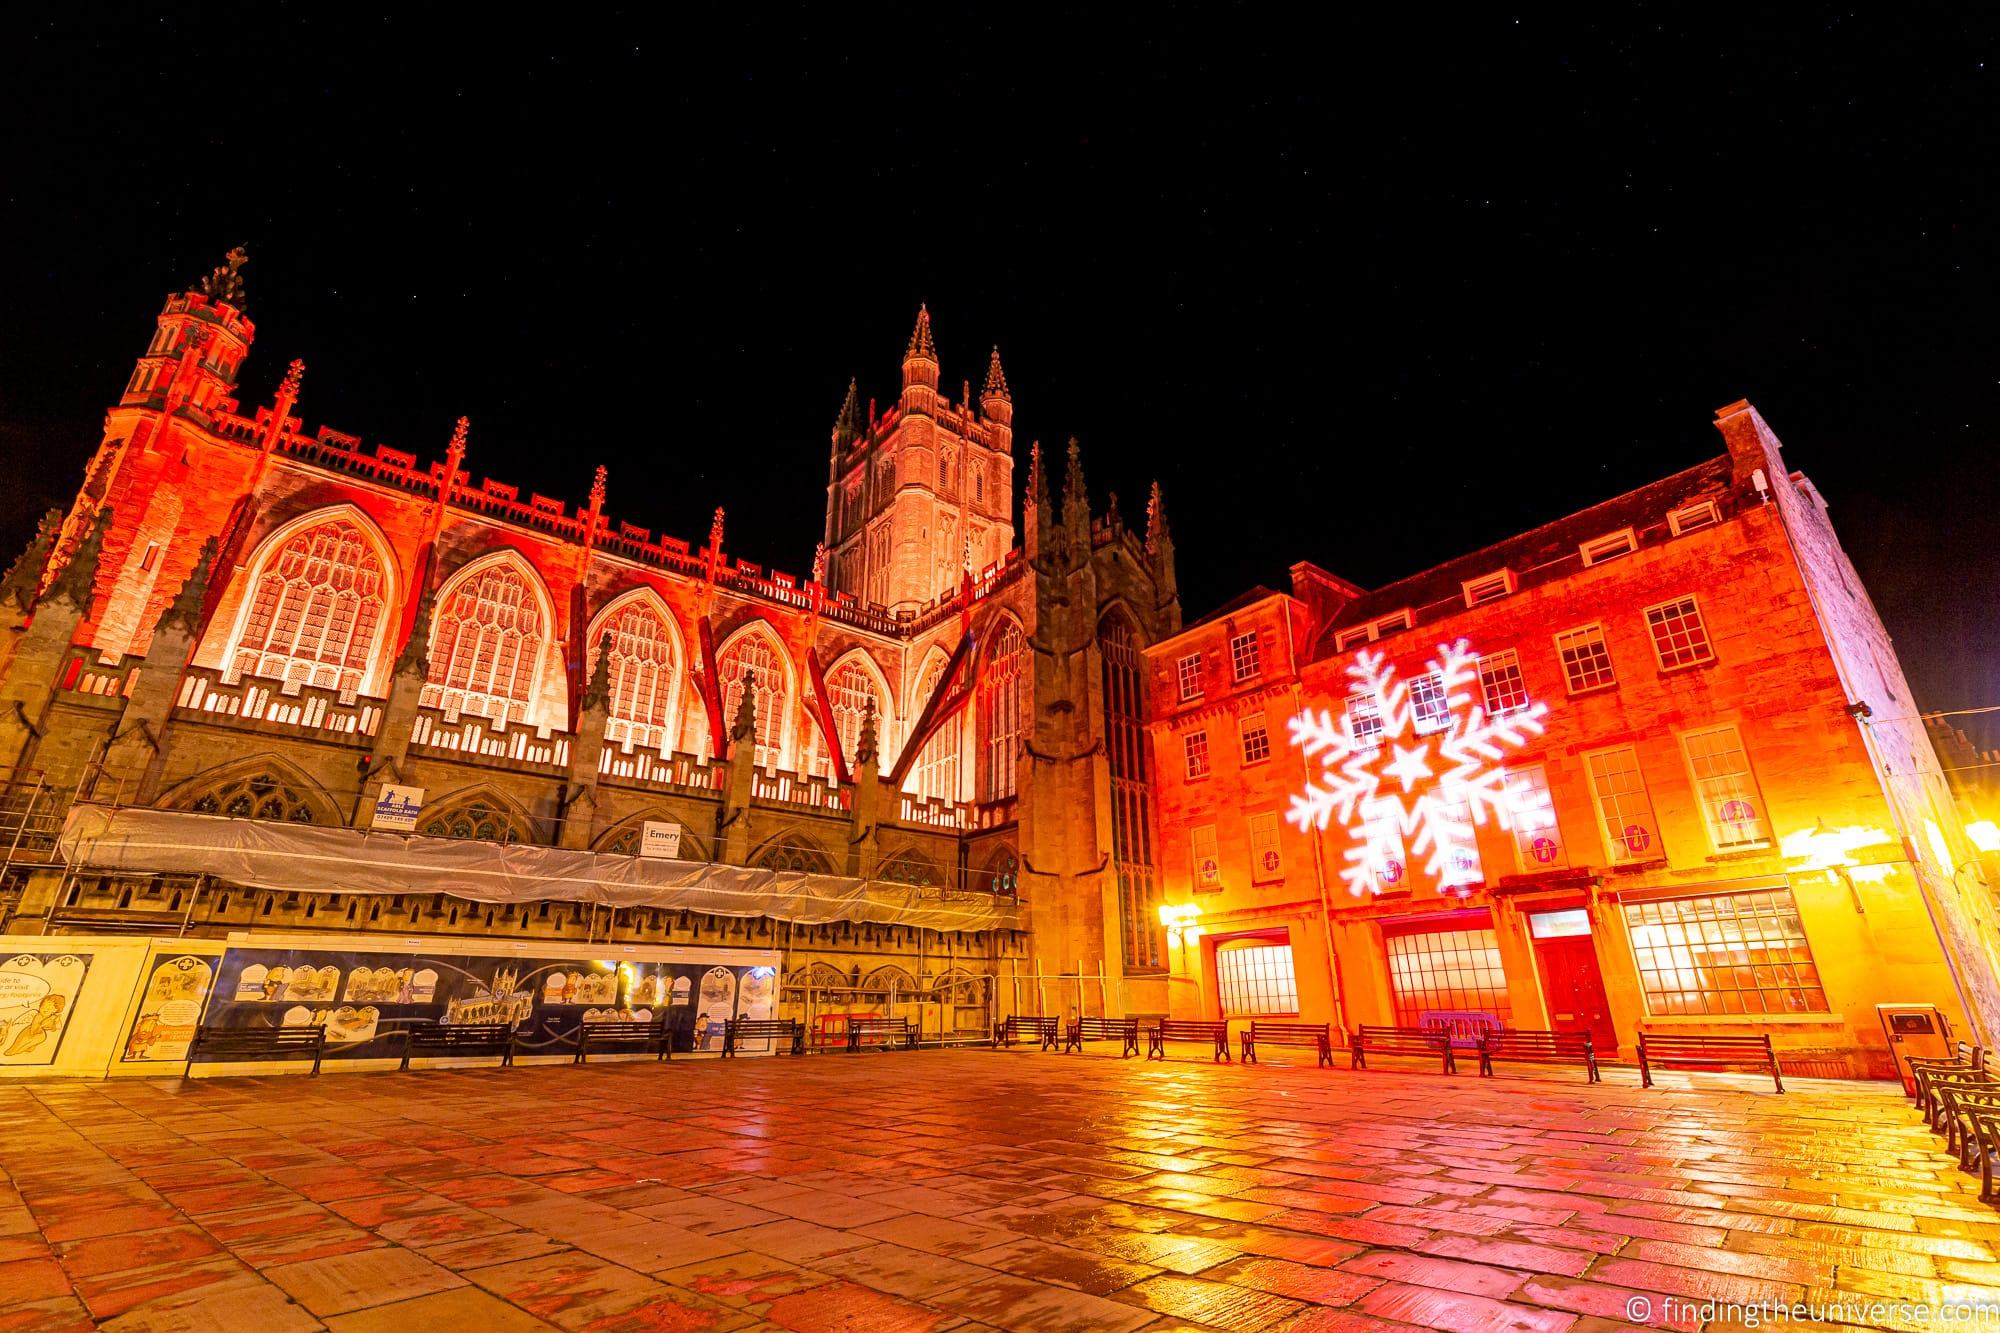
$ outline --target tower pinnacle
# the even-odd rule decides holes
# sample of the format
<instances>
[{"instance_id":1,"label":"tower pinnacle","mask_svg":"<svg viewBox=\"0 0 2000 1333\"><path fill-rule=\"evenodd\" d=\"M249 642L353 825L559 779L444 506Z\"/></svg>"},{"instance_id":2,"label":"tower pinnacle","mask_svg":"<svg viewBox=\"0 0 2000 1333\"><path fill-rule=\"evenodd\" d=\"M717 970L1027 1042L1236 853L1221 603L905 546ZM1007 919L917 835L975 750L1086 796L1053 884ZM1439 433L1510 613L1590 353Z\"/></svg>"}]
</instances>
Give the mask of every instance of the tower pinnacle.
<instances>
[{"instance_id":1,"label":"tower pinnacle","mask_svg":"<svg viewBox=\"0 0 2000 1333\"><path fill-rule=\"evenodd\" d=\"M920 306L916 324L902 363L903 403L905 410L928 414L935 410L939 376L939 363L926 306Z\"/></svg>"},{"instance_id":2,"label":"tower pinnacle","mask_svg":"<svg viewBox=\"0 0 2000 1333\"><path fill-rule=\"evenodd\" d=\"M997 346L992 351L981 397L1011 398Z\"/></svg>"},{"instance_id":3,"label":"tower pinnacle","mask_svg":"<svg viewBox=\"0 0 2000 1333\"><path fill-rule=\"evenodd\" d=\"M858 380L852 377L833 429L833 441L836 448L843 448L862 436L863 422L858 394Z\"/></svg>"},{"instance_id":4,"label":"tower pinnacle","mask_svg":"<svg viewBox=\"0 0 2000 1333\"><path fill-rule=\"evenodd\" d=\"M225 257L225 263L213 269L209 275L201 279L198 284L200 292L211 299L241 309L244 298L244 287L241 270L248 260L247 251L241 244L232 248Z\"/></svg>"},{"instance_id":5,"label":"tower pinnacle","mask_svg":"<svg viewBox=\"0 0 2000 1333\"><path fill-rule=\"evenodd\" d=\"M922 356L935 360L936 356L927 305L921 304L915 327L906 354L906 358Z\"/></svg>"}]
</instances>

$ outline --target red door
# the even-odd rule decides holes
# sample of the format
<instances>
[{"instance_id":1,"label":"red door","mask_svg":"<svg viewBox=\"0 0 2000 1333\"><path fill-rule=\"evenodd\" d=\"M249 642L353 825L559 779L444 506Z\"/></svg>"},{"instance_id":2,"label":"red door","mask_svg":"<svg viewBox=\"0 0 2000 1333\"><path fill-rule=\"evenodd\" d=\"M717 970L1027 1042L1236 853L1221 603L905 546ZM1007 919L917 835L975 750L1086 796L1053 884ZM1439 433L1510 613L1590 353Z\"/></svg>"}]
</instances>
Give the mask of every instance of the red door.
<instances>
[{"instance_id":1,"label":"red door","mask_svg":"<svg viewBox=\"0 0 2000 1333\"><path fill-rule=\"evenodd\" d=\"M1592 937L1588 934L1536 940L1536 947L1553 1029L1562 1032L1589 1031L1592 1035L1594 1049L1602 1059L1616 1056L1617 1040L1599 970Z\"/></svg>"}]
</instances>

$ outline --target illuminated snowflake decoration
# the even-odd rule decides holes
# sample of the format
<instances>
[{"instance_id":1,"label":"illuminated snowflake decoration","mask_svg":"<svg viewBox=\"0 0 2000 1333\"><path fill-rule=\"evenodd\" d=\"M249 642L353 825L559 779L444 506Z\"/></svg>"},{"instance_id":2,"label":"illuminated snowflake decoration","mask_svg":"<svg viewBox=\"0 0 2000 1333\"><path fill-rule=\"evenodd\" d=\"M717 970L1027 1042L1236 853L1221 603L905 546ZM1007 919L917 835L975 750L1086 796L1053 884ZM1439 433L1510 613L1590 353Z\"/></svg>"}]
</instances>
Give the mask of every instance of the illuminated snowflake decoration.
<instances>
[{"instance_id":1,"label":"illuminated snowflake decoration","mask_svg":"<svg viewBox=\"0 0 2000 1333\"><path fill-rule=\"evenodd\" d=\"M1538 702L1491 715L1475 698L1480 688L1478 659L1462 640L1443 646L1422 677L1402 681L1379 651L1362 650L1347 670L1356 685L1341 715L1307 709L1289 721L1291 742L1322 770L1292 802L1288 818L1302 830L1325 829L1336 818L1350 833L1341 876L1356 897L1400 885L1413 858L1423 858L1423 869L1444 889L1463 889L1483 879L1474 829L1490 818L1502 829L1544 827L1546 800L1510 778L1501 760L1544 730L1545 705Z\"/></svg>"}]
</instances>

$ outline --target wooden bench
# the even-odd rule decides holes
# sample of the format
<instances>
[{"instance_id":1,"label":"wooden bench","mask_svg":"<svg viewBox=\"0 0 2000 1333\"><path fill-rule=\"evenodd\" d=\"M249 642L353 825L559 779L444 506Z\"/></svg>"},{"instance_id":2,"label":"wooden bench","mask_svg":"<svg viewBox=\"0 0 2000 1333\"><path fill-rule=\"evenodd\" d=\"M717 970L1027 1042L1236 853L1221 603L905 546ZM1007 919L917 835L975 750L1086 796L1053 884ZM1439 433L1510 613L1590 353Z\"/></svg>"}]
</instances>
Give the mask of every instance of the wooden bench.
<instances>
[{"instance_id":1,"label":"wooden bench","mask_svg":"<svg viewBox=\"0 0 2000 1333\"><path fill-rule=\"evenodd\" d=\"M1066 1051L1080 1053L1085 1040L1117 1040L1122 1043L1121 1058L1138 1056L1138 1021L1137 1017L1120 1019L1092 1017L1080 1017L1070 1025L1066 1043Z\"/></svg>"},{"instance_id":2,"label":"wooden bench","mask_svg":"<svg viewBox=\"0 0 2000 1333\"><path fill-rule=\"evenodd\" d=\"M510 1067L515 1049L516 1024L510 1023L445 1024L432 1022L415 1024L402 1030L403 1052L399 1069L408 1070L413 1056L440 1057L491 1055L501 1056L501 1068Z\"/></svg>"},{"instance_id":3,"label":"wooden bench","mask_svg":"<svg viewBox=\"0 0 2000 1333\"><path fill-rule=\"evenodd\" d=\"M858 1017L850 1020L848 1033L850 1053L861 1050L864 1037L885 1037L891 1039L880 1044L882 1049L887 1050L899 1045L906 1049L916 1049L918 1034L907 1017Z\"/></svg>"},{"instance_id":4,"label":"wooden bench","mask_svg":"<svg viewBox=\"0 0 2000 1333\"><path fill-rule=\"evenodd\" d=\"M193 1063L202 1058L242 1062L312 1058L311 1075L319 1074L326 1041L326 1028L316 1025L238 1028L215 1025L200 1025L189 1045L184 1077L190 1076Z\"/></svg>"},{"instance_id":5,"label":"wooden bench","mask_svg":"<svg viewBox=\"0 0 2000 1333\"><path fill-rule=\"evenodd\" d=\"M1996 1153L2000 1153L2000 1089L1982 1091L1964 1090L1951 1094L1952 1116L1959 1124L1961 1167L1968 1170L1978 1168L1981 1178L1981 1201L1989 1204L2000 1203L1994 1187L1994 1166Z\"/></svg>"},{"instance_id":6,"label":"wooden bench","mask_svg":"<svg viewBox=\"0 0 2000 1333\"><path fill-rule=\"evenodd\" d=\"M1654 1064L1725 1069L1729 1068L1752 1069L1769 1072L1779 1093L1785 1091L1769 1034L1717 1035L1641 1032L1639 1036L1637 1053L1642 1075L1642 1087L1652 1087L1651 1069Z\"/></svg>"},{"instance_id":7,"label":"wooden bench","mask_svg":"<svg viewBox=\"0 0 2000 1333\"><path fill-rule=\"evenodd\" d=\"M723 1057L734 1057L738 1042L756 1040L785 1041L788 1045L790 1054L797 1056L804 1055L805 1035L803 1021L799 1019L749 1019L737 1018L729 1021L725 1028Z\"/></svg>"},{"instance_id":8,"label":"wooden bench","mask_svg":"<svg viewBox=\"0 0 2000 1333\"><path fill-rule=\"evenodd\" d=\"M1052 1016L1012 1015L995 1025L995 1046L1010 1047L1018 1041L1037 1040L1043 1050L1057 1049L1060 1042L1060 1020Z\"/></svg>"},{"instance_id":9,"label":"wooden bench","mask_svg":"<svg viewBox=\"0 0 2000 1333\"><path fill-rule=\"evenodd\" d=\"M1231 1062L1227 1020L1181 1020L1162 1018L1148 1032L1148 1059L1164 1059L1164 1043L1169 1040L1204 1041L1211 1043L1213 1050L1212 1061Z\"/></svg>"},{"instance_id":10,"label":"wooden bench","mask_svg":"<svg viewBox=\"0 0 2000 1333\"><path fill-rule=\"evenodd\" d=\"M1494 1059L1547 1064L1581 1064L1588 1074L1588 1082L1595 1083L1601 1080L1591 1032L1557 1032L1550 1030L1517 1029L1488 1032L1479 1045L1479 1075L1492 1076Z\"/></svg>"},{"instance_id":11,"label":"wooden bench","mask_svg":"<svg viewBox=\"0 0 2000 1333\"><path fill-rule=\"evenodd\" d=\"M1938 1112L1932 1123L1933 1131L1945 1135L1947 1150L1958 1157L1962 1168L1969 1171L1977 1167L1977 1128L1970 1119L1974 1112L2000 1112L2000 1082L1984 1075L1941 1082L1937 1090Z\"/></svg>"},{"instance_id":12,"label":"wooden bench","mask_svg":"<svg viewBox=\"0 0 2000 1333\"><path fill-rule=\"evenodd\" d=\"M667 1017L663 1016L645 1021L611 1019L583 1020L579 1023L574 1063L585 1063L589 1054L622 1051L637 1051L641 1053L656 1053L659 1060L668 1060L674 1034L667 1028Z\"/></svg>"},{"instance_id":13,"label":"wooden bench","mask_svg":"<svg viewBox=\"0 0 2000 1333\"><path fill-rule=\"evenodd\" d=\"M1456 1050L1477 1051L1485 1037L1490 1033L1504 1031L1505 1025L1497 1015L1482 1011L1439 1011L1427 1010L1420 1013L1418 1026L1426 1030L1445 1031Z\"/></svg>"},{"instance_id":14,"label":"wooden bench","mask_svg":"<svg viewBox=\"0 0 2000 1333\"><path fill-rule=\"evenodd\" d=\"M1350 1041L1351 1069L1367 1069L1366 1054L1442 1056L1442 1073L1456 1074L1456 1065L1452 1042L1447 1031L1395 1026L1363 1025L1357 1028Z\"/></svg>"},{"instance_id":15,"label":"wooden bench","mask_svg":"<svg viewBox=\"0 0 2000 1333\"><path fill-rule=\"evenodd\" d=\"M1930 1075L1937 1072L1962 1071L1978 1074L1984 1071L1985 1053L1984 1048L1962 1041L1957 1042L1955 1055L1943 1057L1914 1057L1905 1061L1914 1087L1913 1095L1917 1109L1928 1116L1931 1107L1931 1098L1928 1085Z\"/></svg>"},{"instance_id":16,"label":"wooden bench","mask_svg":"<svg viewBox=\"0 0 2000 1333\"><path fill-rule=\"evenodd\" d=\"M1247 1063L1258 1063L1257 1048L1260 1044L1267 1045L1311 1047L1316 1050L1319 1065L1332 1067L1329 1024L1272 1023L1253 1020L1241 1035L1241 1059Z\"/></svg>"},{"instance_id":17,"label":"wooden bench","mask_svg":"<svg viewBox=\"0 0 2000 1333\"><path fill-rule=\"evenodd\" d=\"M2000 1089L2000 1079L1996 1079L1990 1070L1966 1069L1933 1069L1926 1071L1926 1090L1928 1102L1925 1119L1934 1133L1955 1142L1955 1131L1951 1120L1954 1096L1961 1092L1979 1092Z\"/></svg>"}]
</instances>

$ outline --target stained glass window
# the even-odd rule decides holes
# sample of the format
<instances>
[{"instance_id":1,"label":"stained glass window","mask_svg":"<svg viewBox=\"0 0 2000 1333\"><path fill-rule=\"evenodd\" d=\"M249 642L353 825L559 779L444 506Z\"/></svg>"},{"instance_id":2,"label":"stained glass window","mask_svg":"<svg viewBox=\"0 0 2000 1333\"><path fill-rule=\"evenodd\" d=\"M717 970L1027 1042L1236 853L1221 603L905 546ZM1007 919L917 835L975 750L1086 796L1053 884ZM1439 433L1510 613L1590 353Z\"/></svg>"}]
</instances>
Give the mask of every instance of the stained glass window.
<instances>
[{"instance_id":1,"label":"stained glass window","mask_svg":"<svg viewBox=\"0 0 2000 1333\"><path fill-rule=\"evenodd\" d=\"M299 530L278 546L266 550L250 583L249 603L238 639L226 658L237 674L274 678L293 684L340 690L348 698L373 685L369 677L380 643L389 598L384 569L373 545L358 525L344 518L333 518Z\"/></svg>"},{"instance_id":2,"label":"stained glass window","mask_svg":"<svg viewBox=\"0 0 2000 1333\"><path fill-rule=\"evenodd\" d=\"M448 584L436 603L430 651L430 676L421 698L424 705L518 723L534 723L540 666L547 636L540 601L527 573L509 559L482 562Z\"/></svg>"}]
</instances>

